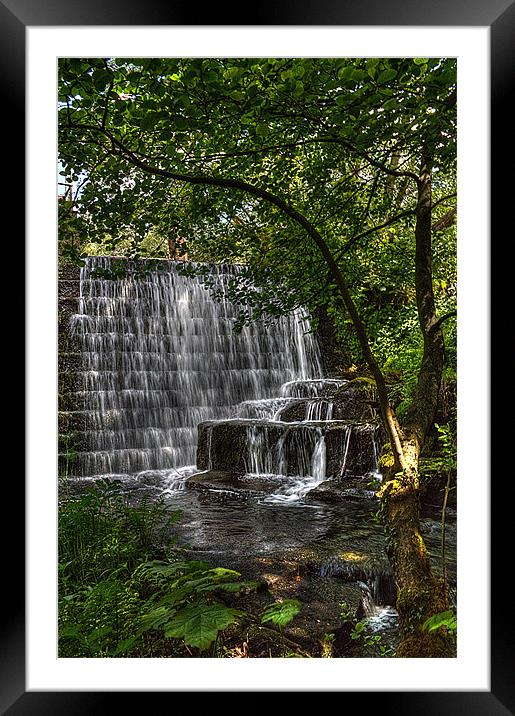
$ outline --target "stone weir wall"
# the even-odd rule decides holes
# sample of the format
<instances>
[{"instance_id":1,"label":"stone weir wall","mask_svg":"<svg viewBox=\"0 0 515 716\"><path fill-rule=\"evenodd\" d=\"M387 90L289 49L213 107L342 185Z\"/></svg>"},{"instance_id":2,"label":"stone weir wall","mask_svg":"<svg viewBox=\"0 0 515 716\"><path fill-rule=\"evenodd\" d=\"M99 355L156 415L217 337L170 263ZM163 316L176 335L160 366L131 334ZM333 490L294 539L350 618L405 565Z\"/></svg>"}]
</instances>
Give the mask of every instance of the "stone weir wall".
<instances>
[{"instance_id":1,"label":"stone weir wall","mask_svg":"<svg viewBox=\"0 0 515 716\"><path fill-rule=\"evenodd\" d=\"M306 331L306 319L300 310L280 318L273 326L257 321L236 334L231 328L238 309L227 301L213 300L199 278L183 276L167 264L157 271L140 275L137 266L128 281L117 282L108 277L111 269L116 273L120 259L97 257L88 260L82 284L80 268L61 262L59 269L58 303L59 351L58 394L59 472L61 476L87 476L107 474L132 474L146 470L167 469L193 464L195 460L198 424L208 420L230 418L239 402L270 398L278 394L282 385L294 380L320 378L323 373L316 339ZM212 265L210 277L222 291L239 267Z\"/></svg>"},{"instance_id":2,"label":"stone weir wall","mask_svg":"<svg viewBox=\"0 0 515 716\"><path fill-rule=\"evenodd\" d=\"M70 318L78 312L80 292L80 268L61 261L58 270L58 430L58 470L60 476L65 476L73 472L77 452L84 449L84 416L80 396L83 389L82 357L78 339L70 333Z\"/></svg>"}]
</instances>

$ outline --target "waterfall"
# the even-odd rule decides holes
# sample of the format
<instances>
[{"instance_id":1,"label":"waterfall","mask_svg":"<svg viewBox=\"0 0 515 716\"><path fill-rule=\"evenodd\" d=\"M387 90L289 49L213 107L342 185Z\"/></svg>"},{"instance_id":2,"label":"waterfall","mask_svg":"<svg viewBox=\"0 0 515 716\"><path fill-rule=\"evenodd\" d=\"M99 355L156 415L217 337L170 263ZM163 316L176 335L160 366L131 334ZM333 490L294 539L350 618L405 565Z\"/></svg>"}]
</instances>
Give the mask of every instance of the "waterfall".
<instances>
[{"instance_id":1,"label":"waterfall","mask_svg":"<svg viewBox=\"0 0 515 716\"><path fill-rule=\"evenodd\" d=\"M378 598L370 584L370 583L359 581L355 583L360 587L362 594L362 607L367 631L372 634L398 628L398 613L394 606L378 601Z\"/></svg>"},{"instance_id":2,"label":"waterfall","mask_svg":"<svg viewBox=\"0 0 515 716\"><path fill-rule=\"evenodd\" d=\"M332 401L319 399L317 400L308 400L306 403L305 421L328 421L332 419L333 407L334 405Z\"/></svg>"},{"instance_id":3,"label":"waterfall","mask_svg":"<svg viewBox=\"0 0 515 716\"><path fill-rule=\"evenodd\" d=\"M106 257L90 257L81 271L79 309L72 319L72 331L79 339L82 352L82 389L75 396L85 418L85 449L77 454L77 473L85 476L177 468L195 463L198 423L235 415L237 404L265 401L279 395L283 383L321 377L321 363L315 337L307 331L309 324L302 311L297 310L268 324L261 320L254 321L237 333L232 329L239 309L227 299L227 285L243 268L215 264L209 268L211 285L223 300L216 300L199 276L182 276L178 262L161 261L157 269L142 271L146 261L134 262ZM274 402L269 411L278 410ZM108 272L119 272L118 278Z\"/></svg>"},{"instance_id":4,"label":"waterfall","mask_svg":"<svg viewBox=\"0 0 515 716\"><path fill-rule=\"evenodd\" d=\"M247 458L245 462L247 474L284 476L291 475L301 477L309 476L315 478L317 482L325 480L326 466L326 454L324 433L320 428L296 423L287 423L258 421L250 421L246 428L246 442Z\"/></svg>"},{"instance_id":5,"label":"waterfall","mask_svg":"<svg viewBox=\"0 0 515 716\"><path fill-rule=\"evenodd\" d=\"M311 474L316 483L323 481L326 475L326 445L324 435L322 431L317 429L317 440L313 451L311 469Z\"/></svg>"}]
</instances>

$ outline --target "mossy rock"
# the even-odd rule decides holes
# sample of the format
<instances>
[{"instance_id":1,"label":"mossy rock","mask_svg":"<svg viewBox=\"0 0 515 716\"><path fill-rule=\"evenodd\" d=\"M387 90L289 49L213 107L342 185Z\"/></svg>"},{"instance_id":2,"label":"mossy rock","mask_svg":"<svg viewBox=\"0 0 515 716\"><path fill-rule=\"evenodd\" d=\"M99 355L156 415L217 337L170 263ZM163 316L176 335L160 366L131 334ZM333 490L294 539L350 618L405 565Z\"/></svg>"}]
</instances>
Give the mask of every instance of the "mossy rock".
<instances>
[{"instance_id":1,"label":"mossy rock","mask_svg":"<svg viewBox=\"0 0 515 716\"><path fill-rule=\"evenodd\" d=\"M58 270L58 277L59 281L80 281L80 272L81 270L79 266L66 262L62 257L59 261Z\"/></svg>"},{"instance_id":2,"label":"mossy rock","mask_svg":"<svg viewBox=\"0 0 515 716\"><path fill-rule=\"evenodd\" d=\"M60 280L58 283L58 295L60 300L68 298L78 298L80 295L80 281L76 279L71 280L67 279L65 280Z\"/></svg>"}]
</instances>

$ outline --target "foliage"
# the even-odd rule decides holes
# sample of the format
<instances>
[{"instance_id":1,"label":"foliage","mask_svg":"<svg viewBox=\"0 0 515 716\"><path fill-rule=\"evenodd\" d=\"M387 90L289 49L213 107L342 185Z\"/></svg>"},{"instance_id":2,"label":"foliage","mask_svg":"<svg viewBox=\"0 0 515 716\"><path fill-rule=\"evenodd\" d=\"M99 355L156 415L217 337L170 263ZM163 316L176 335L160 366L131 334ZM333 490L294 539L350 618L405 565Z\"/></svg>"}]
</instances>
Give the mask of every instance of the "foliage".
<instances>
[{"instance_id":1,"label":"foliage","mask_svg":"<svg viewBox=\"0 0 515 716\"><path fill-rule=\"evenodd\" d=\"M457 630L457 618L455 613L449 610L432 616L424 622L423 629L430 632L444 627L450 634L456 634Z\"/></svg>"},{"instance_id":2,"label":"foliage","mask_svg":"<svg viewBox=\"0 0 515 716\"><path fill-rule=\"evenodd\" d=\"M75 204L85 242L132 241L131 256L141 255L141 244L151 230L177 244L194 261L243 263L249 269L229 285L229 296L241 305L241 323L290 311L294 306L326 310L356 365L367 364L377 383L383 420L396 466L407 464L406 477L418 472L404 457L403 417L412 420L420 447L434 413L444 354L450 374L455 371L455 328L452 321L440 322L455 314L456 98L456 58L65 58L59 61L59 151L64 173L82 185ZM438 325L443 325L448 347L443 346ZM403 569L392 555L394 570ZM417 561L418 547L410 555Z\"/></svg>"},{"instance_id":3,"label":"foliage","mask_svg":"<svg viewBox=\"0 0 515 716\"><path fill-rule=\"evenodd\" d=\"M421 472L425 474L429 477L436 475L451 477L456 474L457 464L457 436L455 418L455 408L451 411L450 422L442 425L437 423L434 424L437 438L437 442L430 454L421 461Z\"/></svg>"},{"instance_id":4,"label":"foliage","mask_svg":"<svg viewBox=\"0 0 515 716\"><path fill-rule=\"evenodd\" d=\"M285 600L275 602L264 610L261 618L261 622L264 623L270 622L282 628L291 622L301 609L301 605L299 601L295 599L283 599Z\"/></svg>"},{"instance_id":5,"label":"foliage","mask_svg":"<svg viewBox=\"0 0 515 716\"><path fill-rule=\"evenodd\" d=\"M351 628L350 637L354 642L361 644L365 652L373 656L386 657L393 656L394 650L390 645L382 643L382 636L379 634L372 634L367 629L367 623L365 619L358 620L355 615L355 612L347 602L340 603L340 617L343 623L349 624Z\"/></svg>"},{"instance_id":6,"label":"foliage","mask_svg":"<svg viewBox=\"0 0 515 716\"><path fill-rule=\"evenodd\" d=\"M130 505L118 486L108 481L101 481L80 498L67 500L61 506L59 519L59 656L112 657L126 655L152 655L152 643L160 652L180 654L185 645L203 651L209 647L221 631L237 619L241 612L227 607L216 598L219 591L236 592L255 588L255 583L241 581L237 572L219 567L211 568L206 563L181 559L180 550L172 550L166 560L149 559L162 551L157 545L170 542L170 527L180 517L178 512L170 513L160 500L150 503L145 497L136 505ZM168 646L170 638L178 641L178 647Z\"/></svg>"},{"instance_id":7,"label":"foliage","mask_svg":"<svg viewBox=\"0 0 515 716\"><path fill-rule=\"evenodd\" d=\"M435 424L437 431L442 453L442 467L447 471L455 470L457 466L457 435L450 424L443 425Z\"/></svg>"},{"instance_id":8,"label":"foliage","mask_svg":"<svg viewBox=\"0 0 515 716\"><path fill-rule=\"evenodd\" d=\"M207 563L196 561L154 561L140 565L135 575L139 579L153 584L156 590L145 606L146 610L141 619L141 630L146 631L154 629L162 630L165 637L183 637L185 644L204 650L212 644L220 631L236 621L242 612L227 607L213 600L213 593L218 591L237 592L255 589L257 583L250 581L239 581L239 572L219 567L211 568Z\"/></svg>"}]
</instances>

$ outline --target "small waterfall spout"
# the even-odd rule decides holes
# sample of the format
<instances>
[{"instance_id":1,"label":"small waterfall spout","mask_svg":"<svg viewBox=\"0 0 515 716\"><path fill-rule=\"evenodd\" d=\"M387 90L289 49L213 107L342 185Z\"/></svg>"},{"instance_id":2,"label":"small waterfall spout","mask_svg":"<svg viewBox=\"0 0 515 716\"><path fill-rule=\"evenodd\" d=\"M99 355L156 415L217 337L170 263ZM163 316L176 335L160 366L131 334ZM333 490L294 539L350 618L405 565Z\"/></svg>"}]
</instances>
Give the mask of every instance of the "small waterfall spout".
<instances>
[{"instance_id":1,"label":"small waterfall spout","mask_svg":"<svg viewBox=\"0 0 515 716\"><path fill-rule=\"evenodd\" d=\"M364 618L367 630L372 633L383 632L386 630L396 630L398 625L398 611L391 605L377 602L378 597L369 583L361 582L356 583L362 591L362 607L364 614Z\"/></svg>"}]
</instances>

